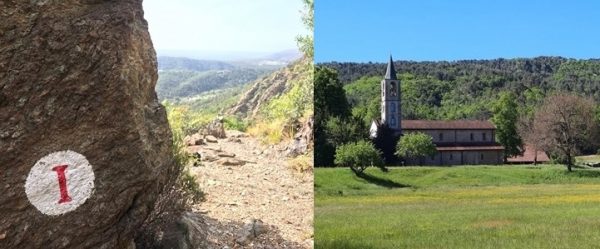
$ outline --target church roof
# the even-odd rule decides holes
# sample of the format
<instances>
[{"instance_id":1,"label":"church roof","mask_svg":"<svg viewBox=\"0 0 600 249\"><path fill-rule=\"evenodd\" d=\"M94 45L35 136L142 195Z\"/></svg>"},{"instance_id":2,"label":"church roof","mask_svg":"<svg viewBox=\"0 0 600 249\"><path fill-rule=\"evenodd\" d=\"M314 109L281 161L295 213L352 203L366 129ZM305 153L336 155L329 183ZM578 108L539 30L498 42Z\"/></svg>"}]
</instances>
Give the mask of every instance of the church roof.
<instances>
[{"instance_id":1,"label":"church roof","mask_svg":"<svg viewBox=\"0 0 600 249\"><path fill-rule=\"evenodd\" d=\"M390 58L388 63L386 72L385 77L384 79L397 80L396 72L395 69L392 57L390 54Z\"/></svg>"},{"instance_id":2,"label":"church roof","mask_svg":"<svg viewBox=\"0 0 600 249\"><path fill-rule=\"evenodd\" d=\"M401 128L405 130L484 130L495 129L495 126L491 122L484 120L452 120L448 121L444 120L401 120Z\"/></svg>"}]
</instances>

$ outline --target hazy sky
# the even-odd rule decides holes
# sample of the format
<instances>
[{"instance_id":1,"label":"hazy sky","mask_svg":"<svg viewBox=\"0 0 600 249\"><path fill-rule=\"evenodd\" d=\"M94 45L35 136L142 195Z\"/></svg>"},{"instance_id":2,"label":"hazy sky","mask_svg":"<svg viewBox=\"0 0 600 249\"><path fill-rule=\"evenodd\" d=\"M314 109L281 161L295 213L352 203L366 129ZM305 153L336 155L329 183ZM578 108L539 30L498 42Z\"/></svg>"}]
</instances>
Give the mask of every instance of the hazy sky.
<instances>
[{"instance_id":1,"label":"hazy sky","mask_svg":"<svg viewBox=\"0 0 600 249\"><path fill-rule=\"evenodd\" d=\"M600 58L600 1L592 0L507 0L500 1L486 0L417 0L407 1L385 0L347 0L341 1L315 0L315 60L319 62L328 61L386 61L390 52L397 60L445 60L529 57L544 55L577 58Z\"/></svg>"},{"instance_id":2,"label":"hazy sky","mask_svg":"<svg viewBox=\"0 0 600 249\"><path fill-rule=\"evenodd\" d=\"M296 48L295 36L307 32L304 27L300 18L303 5L300 0L144 0L145 17L149 24L149 29L156 50L175 50L225 52L237 51L244 52L275 52L283 50Z\"/></svg>"}]
</instances>

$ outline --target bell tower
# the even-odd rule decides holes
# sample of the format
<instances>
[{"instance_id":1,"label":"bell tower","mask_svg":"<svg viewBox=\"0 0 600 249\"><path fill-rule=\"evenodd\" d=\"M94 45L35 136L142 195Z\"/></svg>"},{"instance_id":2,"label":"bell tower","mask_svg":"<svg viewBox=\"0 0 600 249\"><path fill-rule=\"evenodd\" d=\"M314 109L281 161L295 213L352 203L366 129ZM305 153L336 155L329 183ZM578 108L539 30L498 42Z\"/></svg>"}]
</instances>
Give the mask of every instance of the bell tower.
<instances>
[{"instance_id":1,"label":"bell tower","mask_svg":"<svg viewBox=\"0 0 600 249\"><path fill-rule=\"evenodd\" d=\"M381 92L382 96L381 111L381 123L386 125L396 133L399 134L401 133L401 111L400 82L397 78L395 68L393 62L392 56L390 54L390 58L387 66L387 70L383 80L381 82Z\"/></svg>"}]
</instances>

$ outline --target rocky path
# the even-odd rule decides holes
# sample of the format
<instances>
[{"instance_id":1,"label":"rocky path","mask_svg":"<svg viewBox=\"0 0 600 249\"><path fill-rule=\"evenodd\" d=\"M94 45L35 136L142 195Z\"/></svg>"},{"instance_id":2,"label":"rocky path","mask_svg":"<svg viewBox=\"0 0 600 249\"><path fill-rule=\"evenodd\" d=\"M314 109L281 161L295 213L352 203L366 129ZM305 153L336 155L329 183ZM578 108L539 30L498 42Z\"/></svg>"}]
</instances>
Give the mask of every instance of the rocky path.
<instances>
[{"instance_id":1,"label":"rocky path","mask_svg":"<svg viewBox=\"0 0 600 249\"><path fill-rule=\"evenodd\" d=\"M191 170L197 175L202 189L206 195L206 200L195 206L196 211L202 213L209 227L208 236L210 248L313 248L313 179L310 173L297 173L290 169L287 162L288 160L276 146L265 146L255 139L239 132L228 131L226 138L200 145L187 147L191 153L199 152L202 158L201 164Z\"/></svg>"}]
</instances>

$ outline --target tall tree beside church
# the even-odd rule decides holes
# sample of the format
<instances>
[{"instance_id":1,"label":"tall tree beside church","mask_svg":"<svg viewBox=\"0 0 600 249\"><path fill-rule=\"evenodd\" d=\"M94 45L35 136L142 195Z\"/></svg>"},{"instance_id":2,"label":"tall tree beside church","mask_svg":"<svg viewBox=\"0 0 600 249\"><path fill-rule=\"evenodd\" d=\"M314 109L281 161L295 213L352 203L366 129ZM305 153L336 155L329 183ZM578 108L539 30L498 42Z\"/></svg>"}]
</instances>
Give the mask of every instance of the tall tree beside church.
<instances>
[{"instance_id":1,"label":"tall tree beside church","mask_svg":"<svg viewBox=\"0 0 600 249\"><path fill-rule=\"evenodd\" d=\"M564 93L559 93L545 98L543 105L538 108L535 114L534 131L542 138L541 143L544 149L549 152L557 159L566 165L569 172L572 171L572 167L575 156L579 154L581 148L589 145L597 143L598 133L598 122L595 118L595 102L590 98L586 98Z\"/></svg>"},{"instance_id":2,"label":"tall tree beside church","mask_svg":"<svg viewBox=\"0 0 600 249\"><path fill-rule=\"evenodd\" d=\"M496 137L499 143L505 147L505 152L504 154L505 158L521 154L522 145L522 140L517 131L517 125L519 118L518 107L515 101L516 97L512 92L502 92L497 102L493 105L492 110L494 114L491 121L496 125Z\"/></svg>"},{"instance_id":3,"label":"tall tree beside church","mask_svg":"<svg viewBox=\"0 0 600 249\"><path fill-rule=\"evenodd\" d=\"M351 115L350 110L343 86L337 77L337 72L331 69L324 67L315 67L314 86L315 90L314 92L315 132L315 166L328 166L333 165L336 144L332 144L329 140L327 134L327 122L332 118L338 118L342 120L347 120Z\"/></svg>"}]
</instances>

